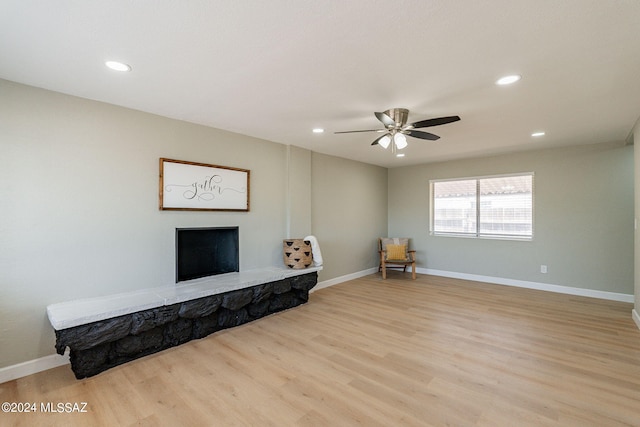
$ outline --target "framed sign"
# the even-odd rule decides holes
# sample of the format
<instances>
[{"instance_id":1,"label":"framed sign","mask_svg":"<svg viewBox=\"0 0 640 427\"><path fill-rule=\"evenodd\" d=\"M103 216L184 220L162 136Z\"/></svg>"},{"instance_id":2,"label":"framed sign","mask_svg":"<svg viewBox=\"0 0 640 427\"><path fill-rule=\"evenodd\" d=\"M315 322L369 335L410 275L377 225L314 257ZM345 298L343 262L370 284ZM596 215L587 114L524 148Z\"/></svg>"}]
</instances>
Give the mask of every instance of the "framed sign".
<instances>
[{"instance_id":1,"label":"framed sign","mask_svg":"<svg viewBox=\"0 0 640 427\"><path fill-rule=\"evenodd\" d=\"M159 191L159 210L197 210L220 211L249 211L250 181L250 170L199 163L160 158Z\"/></svg>"}]
</instances>

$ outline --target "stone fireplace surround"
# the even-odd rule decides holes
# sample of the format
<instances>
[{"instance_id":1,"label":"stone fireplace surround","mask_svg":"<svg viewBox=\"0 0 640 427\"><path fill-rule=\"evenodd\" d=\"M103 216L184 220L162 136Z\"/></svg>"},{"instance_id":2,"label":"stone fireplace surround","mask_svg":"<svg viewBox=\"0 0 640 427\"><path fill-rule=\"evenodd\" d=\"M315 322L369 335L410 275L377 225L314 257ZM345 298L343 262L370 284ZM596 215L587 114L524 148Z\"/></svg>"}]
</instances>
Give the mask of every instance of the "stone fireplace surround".
<instances>
[{"instance_id":1,"label":"stone fireplace surround","mask_svg":"<svg viewBox=\"0 0 640 427\"><path fill-rule=\"evenodd\" d=\"M92 376L110 368L127 362L195 339L202 338L216 331L240 325L276 312L306 303L311 289L317 284L317 273L323 267L314 267L298 270L286 269L278 266L241 272L231 273L183 282L176 285L135 291L102 297L77 300L48 305L47 314L56 334L56 351L62 355L69 346L72 371L78 379Z\"/></svg>"}]
</instances>

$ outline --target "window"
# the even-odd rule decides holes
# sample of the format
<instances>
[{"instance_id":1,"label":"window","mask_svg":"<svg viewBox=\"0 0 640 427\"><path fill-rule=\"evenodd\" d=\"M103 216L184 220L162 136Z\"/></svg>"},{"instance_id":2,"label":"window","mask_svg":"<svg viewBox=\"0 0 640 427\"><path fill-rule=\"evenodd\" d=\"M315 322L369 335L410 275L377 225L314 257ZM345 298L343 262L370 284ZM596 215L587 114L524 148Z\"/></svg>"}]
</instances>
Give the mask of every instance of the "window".
<instances>
[{"instance_id":1,"label":"window","mask_svg":"<svg viewBox=\"0 0 640 427\"><path fill-rule=\"evenodd\" d=\"M431 233L438 235L456 235L470 237L533 239L533 173L499 176L451 180L431 180Z\"/></svg>"}]
</instances>

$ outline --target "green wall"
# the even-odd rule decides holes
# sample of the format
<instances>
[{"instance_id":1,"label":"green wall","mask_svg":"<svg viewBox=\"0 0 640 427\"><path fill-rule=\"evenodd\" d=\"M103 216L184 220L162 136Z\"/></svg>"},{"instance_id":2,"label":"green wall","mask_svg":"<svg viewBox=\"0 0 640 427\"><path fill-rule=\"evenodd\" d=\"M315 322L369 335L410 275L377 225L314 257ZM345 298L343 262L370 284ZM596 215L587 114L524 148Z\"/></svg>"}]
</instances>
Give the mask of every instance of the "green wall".
<instances>
[{"instance_id":1,"label":"green wall","mask_svg":"<svg viewBox=\"0 0 640 427\"><path fill-rule=\"evenodd\" d=\"M54 354L54 333L46 315L46 306L52 303L174 284L174 231L176 227L240 226L240 270L282 264L282 238L317 235L327 265L320 278L326 280L373 267L369 243L386 225L386 169L347 160L312 154L306 150L110 105L0 80L0 368ZM242 168L251 170L250 212L179 212L158 210L159 157ZM341 217L328 223L324 216L335 217L331 212L337 208ZM354 238L347 244L339 243L343 236ZM360 205L351 210L351 201Z\"/></svg>"},{"instance_id":2,"label":"green wall","mask_svg":"<svg viewBox=\"0 0 640 427\"><path fill-rule=\"evenodd\" d=\"M412 237L421 268L441 271L493 277L633 295L633 224L633 147L620 144L601 144L584 146L533 151L489 157L429 164L389 170L389 235ZM435 179L482 176L520 172L534 172L534 239L530 241L495 240L432 236L429 232L429 180ZM541 273L539 267L544 264L548 266L548 274Z\"/></svg>"},{"instance_id":3,"label":"green wall","mask_svg":"<svg viewBox=\"0 0 640 427\"><path fill-rule=\"evenodd\" d=\"M324 270L320 274L320 280L327 280L378 267L377 238L387 234L387 169L313 152L312 160L312 230L318 237L322 236L322 252L325 264Z\"/></svg>"}]
</instances>

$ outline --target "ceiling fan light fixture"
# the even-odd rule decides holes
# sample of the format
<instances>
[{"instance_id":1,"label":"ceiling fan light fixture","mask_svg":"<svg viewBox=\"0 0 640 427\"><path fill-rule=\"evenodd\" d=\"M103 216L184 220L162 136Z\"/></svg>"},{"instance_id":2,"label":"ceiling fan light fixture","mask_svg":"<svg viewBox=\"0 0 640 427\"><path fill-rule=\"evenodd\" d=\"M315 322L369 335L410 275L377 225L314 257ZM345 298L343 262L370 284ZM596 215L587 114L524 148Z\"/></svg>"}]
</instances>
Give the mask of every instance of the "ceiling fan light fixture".
<instances>
[{"instance_id":1,"label":"ceiling fan light fixture","mask_svg":"<svg viewBox=\"0 0 640 427\"><path fill-rule=\"evenodd\" d=\"M439 140L439 136L428 132L413 130L429 127L443 125L461 120L459 116L446 116L427 119L407 124L409 110L405 108L393 108L382 112L375 112L374 115L385 127L384 129L376 129L358 130L334 132L334 134L369 132L384 133L373 141L370 146L380 145L383 149L387 149L391 144L391 150L394 155L397 155L397 151L408 147L407 136L419 139L432 141Z\"/></svg>"},{"instance_id":2,"label":"ceiling fan light fixture","mask_svg":"<svg viewBox=\"0 0 640 427\"><path fill-rule=\"evenodd\" d=\"M401 133L396 133L394 136L394 142L397 149L404 149L408 144L405 135Z\"/></svg>"},{"instance_id":3,"label":"ceiling fan light fixture","mask_svg":"<svg viewBox=\"0 0 640 427\"><path fill-rule=\"evenodd\" d=\"M386 149L389 147L391 140L390 136L388 135L383 136L377 143L385 149Z\"/></svg>"}]
</instances>

